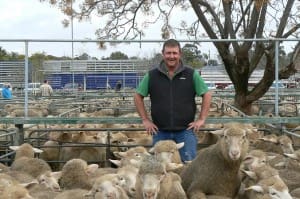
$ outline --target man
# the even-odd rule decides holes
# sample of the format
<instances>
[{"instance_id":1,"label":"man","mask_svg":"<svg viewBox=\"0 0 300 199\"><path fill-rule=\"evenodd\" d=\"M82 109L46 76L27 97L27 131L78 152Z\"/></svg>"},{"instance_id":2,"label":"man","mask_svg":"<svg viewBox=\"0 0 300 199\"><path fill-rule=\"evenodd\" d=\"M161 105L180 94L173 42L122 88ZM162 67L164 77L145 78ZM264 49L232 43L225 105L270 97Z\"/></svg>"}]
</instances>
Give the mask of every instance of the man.
<instances>
[{"instance_id":1,"label":"man","mask_svg":"<svg viewBox=\"0 0 300 199\"><path fill-rule=\"evenodd\" d=\"M121 80L118 80L115 87L115 91L117 91L117 92L121 90L122 84Z\"/></svg>"},{"instance_id":2,"label":"man","mask_svg":"<svg viewBox=\"0 0 300 199\"><path fill-rule=\"evenodd\" d=\"M197 153L197 139L194 132L199 130L204 124L209 111L211 100L211 93L197 71L184 65L181 60L181 56L182 54L179 42L171 38L164 43L162 51L163 59L161 63L153 69L148 72L140 83L134 96L135 105L145 128L150 135L153 135L153 145L160 140L173 140L177 143L185 142L184 147L179 150L182 161L189 161L195 158ZM196 108L195 97L196 96L202 96L202 103L200 112L196 121L195 119ZM150 94L151 108L151 120L148 116L143 99Z\"/></svg>"},{"instance_id":3,"label":"man","mask_svg":"<svg viewBox=\"0 0 300 199\"><path fill-rule=\"evenodd\" d=\"M11 87L10 84L5 84L2 90L2 97L5 99L12 99L13 98L12 93Z\"/></svg>"},{"instance_id":4,"label":"man","mask_svg":"<svg viewBox=\"0 0 300 199\"><path fill-rule=\"evenodd\" d=\"M44 83L40 86L41 96L45 97L50 96L52 95L53 91L52 87L49 85L48 80L44 80Z\"/></svg>"}]
</instances>

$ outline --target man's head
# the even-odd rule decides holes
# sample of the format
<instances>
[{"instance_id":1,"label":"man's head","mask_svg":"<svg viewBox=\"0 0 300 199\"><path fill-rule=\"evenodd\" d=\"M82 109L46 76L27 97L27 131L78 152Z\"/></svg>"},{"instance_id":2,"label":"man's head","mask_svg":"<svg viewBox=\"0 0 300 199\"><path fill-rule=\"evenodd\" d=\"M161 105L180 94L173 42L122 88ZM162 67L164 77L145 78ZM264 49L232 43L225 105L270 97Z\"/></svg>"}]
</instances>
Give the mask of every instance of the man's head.
<instances>
[{"instance_id":1,"label":"man's head","mask_svg":"<svg viewBox=\"0 0 300 199\"><path fill-rule=\"evenodd\" d=\"M173 39L170 39L164 42L162 52L163 58L167 67L170 68L175 68L179 65L181 56L181 49L180 44L177 40Z\"/></svg>"}]
</instances>

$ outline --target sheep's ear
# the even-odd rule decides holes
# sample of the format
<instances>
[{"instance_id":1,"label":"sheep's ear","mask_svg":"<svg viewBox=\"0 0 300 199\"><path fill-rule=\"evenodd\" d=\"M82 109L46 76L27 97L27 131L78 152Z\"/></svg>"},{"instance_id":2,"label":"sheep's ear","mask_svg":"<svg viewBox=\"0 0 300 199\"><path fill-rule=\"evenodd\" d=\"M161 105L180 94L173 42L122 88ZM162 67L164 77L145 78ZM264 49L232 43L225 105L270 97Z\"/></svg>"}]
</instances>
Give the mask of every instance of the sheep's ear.
<instances>
[{"instance_id":1,"label":"sheep's ear","mask_svg":"<svg viewBox=\"0 0 300 199\"><path fill-rule=\"evenodd\" d=\"M9 150L10 149L14 151L17 151L20 147L21 146L9 146Z\"/></svg>"},{"instance_id":2,"label":"sheep's ear","mask_svg":"<svg viewBox=\"0 0 300 199\"><path fill-rule=\"evenodd\" d=\"M299 159L296 154L292 154L284 153L284 155L290 158L295 160L299 160Z\"/></svg>"},{"instance_id":3,"label":"sheep's ear","mask_svg":"<svg viewBox=\"0 0 300 199\"><path fill-rule=\"evenodd\" d=\"M88 197L96 195L95 194L93 190L91 190L89 191L82 196L84 197Z\"/></svg>"},{"instance_id":4,"label":"sheep's ear","mask_svg":"<svg viewBox=\"0 0 300 199\"><path fill-rule=\"evenodd\" d=\"M132 143L136 142L136 139L135 138L128 138L127 142L134 142Z\"/></svg>"},{"instance_id":5,"label":"sheep's ear","mask_svg":"<svg viewBox=\"0 0 300 199\"><path fill-rule=\"evenodd\" d=\"M183 167L183 164L181 163L167 163L166 166L166 171L174 171L175 170Z\"/></svg>"},{"instance_id":6,"label":"sheep's ear","mask_svg":"<svg viewBox=\"0 0 300 199\"><path fill-rule=\"evenodd\" d=\"M177 149L179 149L183 147L184 146L184 142L182 142L177 144L176 145Z\"/></svg>"},{"instance_id":7,"label":"sheep's ear","mask_svg":"<svg viewBox=\"0 0 300 199\"><path fill-rule=\"evenodd\" d=\"M43 151L43 150L36 148L33 147L34 154L35 153L42 153Z\"/></svg>"},{"instance_id":8,"label":"sheep's ear","mask_svg":"<svg viewBox=\"0 0 300 199\"><path fill-rule=\"evenodd\" d=\"M282 167L286 165L286 163L282 161L283 162L280 162L274 165L276 167Z\"/></svg>"},{"instance_id":9,"label":"sheep's ear","mask_svg":"<svg viewBox=\"0 0 300 199\"><path fill-rule=\"evenodd\" d=\"M98 170L99 166L98 164L91 164L87 166L86 171L87 174L90 175L96 171L97 168Z\"/></svg>"},{"instance_id":10,"label":"sheep's ear","mask_svg":"<svg viewBox=\"0 0 300 199\"><path fill-rule=\"evenodd\" d=\"M114 153L113 151L114 156L118 158L122 158L126 157L127 153L125 152L119 152L115 151Z\"/></svg>"},{"instance_id":11,"label":"sheep's ear","mask_svg":"<svg viewBox=\"0 0 300 199\"><path fill-rule=\"evenodd\" d=\"M268 155L267 157L267 161L269 161L277 157L278 156L272 155Z\"/></svg>"},{"instance_id":12,"label":"sheep's ear","mask_svg":"<svg viewBox=\"0 0 300 199\"><path fill-rule=\"evenodd\" d=\"M252 179L256 180L257 178L257 174L256 176L255 172L249 171L242 169L240 170L243 172Z\"/></svg>"},{"instance_id":13,"label":"sheep's ear","mask_svg":"<svg viewBox=\"0 0 300 199\"><path fill-rule=\"evenodd\" d=\"M156 148L152 147L147 151L150 153L155 153L155 149Z\"/></svg>"},{"instance_id":14,"label":"sheep's ear","mask_svg":"<svg viewBox=\"0 0 300 199\"><path fill-rule=\"evenodd\" d=\"M251 186L247 188L244 189L247 190L252 190L259 193L263 193L264 191L263 192L263 187L259 185L255 185Z\"/></svg>"},{"instance_id":15,"label":"sheep's ear","mask_svg":"<svg viewBox=\"0 0 300 199\"><path fill-rule=\"evenodd\" d=\"M30 182L26 183L21 183L19 184L25 188L29 188L34 185L37 184L39 184L38 180L35 179Z\"/></svg>"},{"instance_id":16,"label":"sheep's ear","mask_svg":"<svg viewBox=\"0 0 300 199\"><path fill-rule=\"evenodd\" d=\"M209 132L215 135L221 135L219 136L224 135L224 129L220 129L218 130L213 131Z\"/></svg>"},{"instance_id":17,"label":"sheep's ear","mask_svg":"<svg viewBox=\"0 0 300 199\"><path fill-rule=\"evenodd\" d=\"M51 172L51 176L55 178L57 180L59 180L61 177L62 176L62 172L60 171L56 172Z\"/></svg>"},{"instance_id":18,"label":"sheep's ear","mask_svg":"<svg viewBox=\"0 0 300 199\"><path fill-rule=\"evenodd\" d=\"M119 167L121 166L121 161L119 160L115 160L109 159L110 162Z\"/></svg>"},{"instance_id":19,"label":"sheep's ear","mask_svg":"<svg viewBox=\"0 0 300 199\"><path fill-rule=\"evenodd\" d=\"M243 160L243 163L248 164L252 163L253 161L253 157L251 155L247 155Z\"/></svg>"},{"instance_id":20,"label":"sheep's ear","mask_svg":"<svg viewBox=\"0 0 300 199\"><path fill-rule=\"evenodd\" d=\"M192 160L188 161L184 161L184 163L188 165L188 164L192 163Z\"/></svg>"}]
</instances>

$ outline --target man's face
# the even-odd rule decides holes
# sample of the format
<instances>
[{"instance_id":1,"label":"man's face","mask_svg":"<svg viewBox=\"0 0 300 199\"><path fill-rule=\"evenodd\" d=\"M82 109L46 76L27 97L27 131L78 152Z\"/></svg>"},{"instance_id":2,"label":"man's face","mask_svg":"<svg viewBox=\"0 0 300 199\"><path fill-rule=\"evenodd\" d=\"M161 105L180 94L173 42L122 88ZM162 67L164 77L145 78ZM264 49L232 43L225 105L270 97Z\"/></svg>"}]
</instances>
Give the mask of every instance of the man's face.
<instances>
[{"instance_id":1,"label":"man's face","mask_svg":"<svg viewBox=\"0 0 300 199\"><path fill-rule=\"evenodd\" d=\"M179 65L180 61L181 54L180 50L178 46L173 47L171 46L165 46L165 47L162 53L164 61L165 61L167 67L170 68L175 68Z\"/></svg>"}]
</instances>

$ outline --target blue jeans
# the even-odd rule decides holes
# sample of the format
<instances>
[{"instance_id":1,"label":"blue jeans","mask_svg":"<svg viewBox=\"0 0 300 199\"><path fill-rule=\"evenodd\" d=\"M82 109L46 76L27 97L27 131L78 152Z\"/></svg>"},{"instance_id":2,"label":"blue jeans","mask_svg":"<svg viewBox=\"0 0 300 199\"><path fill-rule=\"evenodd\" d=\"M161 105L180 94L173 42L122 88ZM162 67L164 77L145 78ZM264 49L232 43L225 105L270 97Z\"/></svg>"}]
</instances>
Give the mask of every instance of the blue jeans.
<instances>
[{"instance_id":1,"label":"blue jeans","mask_svg":"<svg viewBox=\"0 0 300 199\"><path fill-rule=\"evenodd\" d=\"M193 131L194 130L185 130L181 131L178 131L174 132L170 131L158 131L157 134L153 135L153 145L157 142L161 140L172 140L178 143L184 142L184 147L182 147L179 151L181 158L182 162L186 161L190 161L194 159L196 157L197 153L197 139Z\"/></svg>"}]
</instances>

